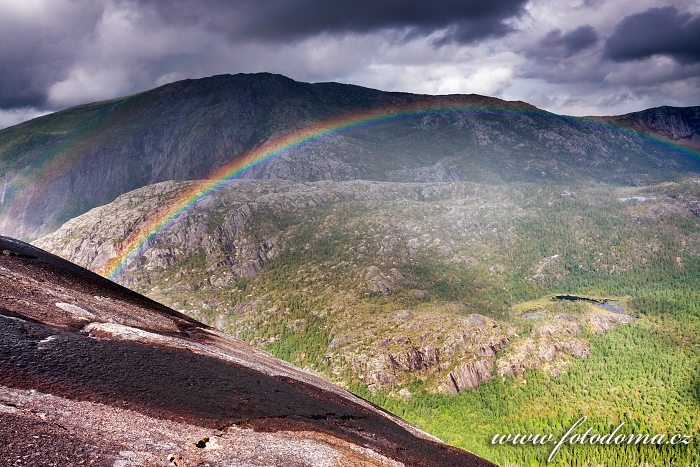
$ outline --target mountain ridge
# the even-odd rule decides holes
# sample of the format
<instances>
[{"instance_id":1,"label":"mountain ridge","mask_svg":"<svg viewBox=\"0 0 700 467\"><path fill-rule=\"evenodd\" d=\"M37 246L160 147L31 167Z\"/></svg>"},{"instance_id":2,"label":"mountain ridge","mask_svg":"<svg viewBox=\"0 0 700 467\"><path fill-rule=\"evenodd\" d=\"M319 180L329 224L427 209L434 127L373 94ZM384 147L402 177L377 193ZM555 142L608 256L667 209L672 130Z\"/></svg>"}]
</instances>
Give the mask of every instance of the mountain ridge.
<instances>
[{"instance_id":1,"label":"mountain ridge","mask_svg":"<svg viewBox=\"0 0 700 467\"><path fill-rule=\"evenodd\" d=\"M700 106L681 107L667 106L659 106L621 115L602 117L593 117L615 124L624 126L639 131L655 134L675 143L679 143L696 150L700 150Z\"/></svg>"},{"instance_id":2,"label":"mountain ridge","mask_svg":"<svg viewBox=\"0 0 700 467\"><path fill-rule=\"evenodd\" d=\"M244 176L251 178L278 178L296 181L365 179L398 181L451 180L573 180L579 178L602 178L620 184L642 184L677 178L686 172L700 170L700 162L682 159L632 133L622 133L595 120L549 114L521 101L506 101L478 95L436 96L386 92L341 83L302 83L274 74L246 74L184 80L122 98L83 105L0 130L0 232L31 238L50 232L69 219L135 188L162 181L202 179L237 156L281 135L291 134L309 125L362 111L408 104L462 103L476 106L477 112L429 113L401 121L356 129L321 141L257 167ZM505 115L487 109L493 106L513 110Z\"/></svg>"}]
</instances>

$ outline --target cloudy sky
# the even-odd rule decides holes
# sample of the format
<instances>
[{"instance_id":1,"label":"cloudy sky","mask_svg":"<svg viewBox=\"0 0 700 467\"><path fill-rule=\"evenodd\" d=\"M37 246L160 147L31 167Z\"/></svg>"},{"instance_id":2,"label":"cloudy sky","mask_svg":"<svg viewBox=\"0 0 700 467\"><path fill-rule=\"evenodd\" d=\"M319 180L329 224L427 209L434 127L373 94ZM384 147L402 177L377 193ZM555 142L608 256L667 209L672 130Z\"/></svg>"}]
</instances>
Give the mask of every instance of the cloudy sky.
<instances>
[{"instance_id":1,"label":"cloudy sky","mask_svg":"<svg viewBox=\"0 0 700 467\"><path fill-rule=\"evenodd\" d=\"M700 105L700 0L210 0L0 0L0 128L41 114L82 103L124 95L173 81L225 73L270 71L305 81L338 81L381 89L427 93L476 93L529 102L548 110L572 115L617 114L660 105Z\"/></svg>"}]
</instances>

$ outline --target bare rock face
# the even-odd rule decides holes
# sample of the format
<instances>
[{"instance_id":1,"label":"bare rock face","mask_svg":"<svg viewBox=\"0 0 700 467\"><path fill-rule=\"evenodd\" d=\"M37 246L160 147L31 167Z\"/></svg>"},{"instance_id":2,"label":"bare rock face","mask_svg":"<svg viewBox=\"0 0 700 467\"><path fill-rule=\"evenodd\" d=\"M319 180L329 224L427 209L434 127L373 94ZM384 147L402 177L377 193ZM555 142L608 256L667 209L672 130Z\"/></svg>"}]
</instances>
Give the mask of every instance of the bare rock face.
<instances>
[{"instance_id":1,"label":"bare rock face","mask_svg":"<svg viewBox=\"0 0 700 467\"><path fill-rule=\"evenodd\" d=\"M562 360L568 357L583 358L587 357L589 352L589 343L578 336L582 333L581 327L577 322L569 320L565 317L559 317L556 321L542 324L532 330L529 336L509 347L507 352L496 361L496 368L499 376L504 377L519 375L528 370L541 369L548 370L552 373L560 373L563 364Z\"/></svg>"},{"instance_id":2,"label":"bare rock face","mask_svg":"<svg viewBox=\"0 0 700 467\"><path fill-rule=\"evenodd\" d=\"M469 453L444 444L395 417L321 379L68 262L29 245L0 236L0 458L3 465L194 466L198 465L383 466L482 466L493 465Z\"/></svg>"},{"instance_id":3,"label":"bare rock face","mask_svg":"<svg viewBox=\"0 0 700 467\"><path fill-rule=\"evenodd\" d=\"M416 348L415 346L410 347L405 353L389 356L392 365L404 371L409 372L421 370L438 364L440 360L440 351L431 344L427 348L423 349Z\"/></svg>"},{"instance_id":4,"label":"bare rock face","mask_svg":"<svg viewBox=\"0 0 700 467\"><path fill-rule=\"evenodd\" d=\"M588 321L588 326L595 334L602 334L608 331L618 324L626 324L634 320L634 318L628 314L611 312L604 313L599 313L591 316Z\"/></svg>"},{"instance_id":5,"label":"bare rock face","mask_svg":"<svg viewBox=\"0 0 700 467\"><path fill-rule=\"evenodd\" d=\"M491 378L493 371L493 361L489 359L483 359L468 363L460 366L448 374L448 382L442 386L445 392L457 393L467 389L473 389L483 382Z\"/></svg>"},{"instance_id":6,"label":"bare rock face","mask_svg":"<svg viewBox=\"0 0 700 467\"><path fill-rule=\"evenodd\" d=\"M209 271L226 271L226 274L215 275L211 279L219 286L225 286L236 278L252 277L259 273L266 262L278 253L275 237L259 239L251 232L250 219L255 208L266 212L270 205L263 201L252 207L243 199L227 200L235 204L224 214L219 213L222 201L204 200L202 212L180 218L170 230L169 239L147 249L133 268L151 270L169 268L185 257L196 266L205 268ZM123 240L131 237L146 219L164 205L173 201L189 183L185 182L166 182L146 187L118 198L107 213L104 208L97 208L68 222L61 231L54 235L42 238L36 245L51 251L61 251L73 261L95 271L104 270L108 260L120 250ZM209 226L212 216L220 216L220 220L214 231ZM90 231L89 240L76 232ZM99 231L92 227L100 224ZM119 211L119 216L112 215Z\"/></svg>"},{"instance_id":7,"label":"bare rock face","mask_svg":"<svg viewBox=\"0 0 700 467\"><path fill-rule=\"evenodd\" d=\"M509 344L509 331L492 319L478 314L472 314L465 317L450 315L441 316L440 325L430 321L435 317L420 316L408 310L397 310L387 315L393 323L401 323L398 331L375 343L371 349L357 352L350 347L346 350L345 359L349 361L352 371L373 390L392 387L405 381L407 377L413 378L438 379L439 383L430 387L432 391L450 394L473 388L492 377L494 357ZM338 338L331 346L335 349L339 342Z\"/></svg>"},{"instance_id":8,"label":"bare rock face","mask_svg":"<svg viewBox=\"0 0 700 467\"><path fill-rule=\"evenodd\" d=\"M396 380L397 376L393 368L389 357L385 355L375 356L368 357L366 354L356 354L351 356L351 367L354 373L356 374L371 388L388 384Z\"/></svg>"},{"instance_id":9,"label":"bare rock face","mask_svg":"<svg viewBox=\"0 0 700 467\"><path fill-rule=\"evenodd\" d=\"M619 116L603 117L603 119L630 127L646 133L651 132L696 148L700 147L700 108L696 107L684 108L678 108L666 106L654 108Z\"/></svg>"}]
</instances>

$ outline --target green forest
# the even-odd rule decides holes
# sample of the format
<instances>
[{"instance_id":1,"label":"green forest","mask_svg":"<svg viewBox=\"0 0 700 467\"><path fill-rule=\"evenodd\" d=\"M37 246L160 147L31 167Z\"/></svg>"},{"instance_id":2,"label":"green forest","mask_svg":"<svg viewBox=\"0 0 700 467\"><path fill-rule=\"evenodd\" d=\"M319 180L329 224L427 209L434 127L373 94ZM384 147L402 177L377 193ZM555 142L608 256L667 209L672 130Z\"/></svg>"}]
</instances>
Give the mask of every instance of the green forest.
<instances>
[{"instance_id":1,"label":"green forest","mask_svg":"<svg viewBox=\"0 0 700 467\"><path fill-rule=\"evenodd\" d=\"M477 453L501 465L545 465L553 446L494 446L489 443L493 435L508 433L553 433L557 439L581 416L588 416L586 428L591 427L593 433L610 433L623 421L624 426L620 433L645 434L686 434L692 436L690 446L563 446L550 465L574 466L595 465L700 465L700 452L697 448L697 438L700 433L700 290L697 286L700 276L696 275L682 285L672 280L669 284L650 283L646 290L635 284L629 288L639 294L633 303L640 316L634 323L614 329L603 336L590 336L592 347L588 358L576 361L564 375L554 378L537 371L528 372L522 379L492 380L475 389L451 397L420 392L408 401L382 394L373 394L359 384L353 387L354 392L413 423L449 443ZM599 289L626 290L618 285L599 283Z\"/></svg>"}]
</instances>

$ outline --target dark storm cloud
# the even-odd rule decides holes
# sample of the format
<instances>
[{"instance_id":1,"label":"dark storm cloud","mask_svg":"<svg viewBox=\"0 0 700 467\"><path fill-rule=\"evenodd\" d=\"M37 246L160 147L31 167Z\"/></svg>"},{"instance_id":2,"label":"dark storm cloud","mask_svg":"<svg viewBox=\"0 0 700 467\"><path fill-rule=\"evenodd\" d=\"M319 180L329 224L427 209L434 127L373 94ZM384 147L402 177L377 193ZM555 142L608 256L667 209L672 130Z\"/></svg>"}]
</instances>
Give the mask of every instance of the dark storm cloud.
<instances>
[{"instance_id":1,"label":"dark storm cloud","mask_svg":"<svg viewBox=\"0 0 700 467\"><path fill-rule=\"evenodd\" d=\"M679 11L673 5L660 8L652 8L644 12L628 16L619 23L605 45L605 56L615 61L627 61L647 58L656 55L665 55L670 56L682 63L700 62L700 17Z\"/></svg>"},{"instance_id":2,"label":"dark storm cloud","mask_svg":"<svg viewBox=\"0 0 700 467\"><path fill-rule=\"evenodd\" d=\"M138 62L132 58L143 55L139 46L126 54L122 50L110 65L104 56L112 51L95 52L101 21L104 26L106 12L117 9L135 12L140 19L127 18L133 21L146 21L154 34L161 30L181 27L218 37L218 43L193 42L191 56L199 55L206 60L208 47L234 47L242 43L282 43L328 34L385 32L388 40L406 40L439 32L433 39L434 45L474 42L480 39L505 34L510 30L505 21L522 13L526 0L457 1L449 0L360 0L346 1L310 0L150 0L130 1L55 0L43 2L6 2L0 0L0 109L51 106L50 88L86 64L104 70L108 67L143 67L142 75L133 86L148 86L154 79L172 69L181 57L173 49L163 48L158 54ZM117 43L131 40L124 31L124 37L113 38ZM102 63L96 64L96 53L103 53ZM152 43L144 43L143 48L153 47Z\"/></svg>"},{"instance_id":3,"label":"dark storm cloud","mask_svg":"<svg viewBox=\"0 0 700 467\"><path fill-rule=\"evenodd\" d=\"M577 100L576 112L606 113L607 106L632 110L636 104L696 104L700 95L700 20L685 12L683 5L696 0L663 0L676 6L648 10L633 0L157 0L0 0L0 128L39 114L82 103L126 95L180 79L227 73L268 71L284 74L300 81L340 81L388 90L427 93L491 93L506 98L527 100L535 94L534 104L554 102L548 110L569 112L569 103ZM635 99L624 105L607 99L628 91Z\"/></svg>"},{"instance_id":4,"label":"dark storm cloud","mask_svg":"<svg viewBox=\"0 0 700 467\"><path fill-rule=\"evenodd\" d=\"M198 21L228 32L234 37L248 40L252 39L276 41L301 39L324 33L366 33L385 30L391 30L401 33L406 37L426 36L438 30L445 30L444 34L435 41L441 44L452 42L466 43L487 37L502 35L511 30L506 21L522 13L527 0L431 0L299 0L295 1L281 0L207 0L203 1L187 0L177 0L173 2L146 0L170 21L185 22Z\"/></svg>"},{"instance_id":5,"label":"dark storm cloud","mask_svg":"<svg viewBox=\"0 0 700 467\"><path fill-rule=\"evenodd\" d=\"M51 82L50 78L52 70L50 64L44 66L32 64L25 64L23 60L18 60L12 57L3 57L0 61L0 75L4 76L0 80L0 108L35 107L42 105L46 99L46 91ZM45 74L46 78L42 78L42 71L47 71L50 73ZM48 70L40 70L42 68L48 68Z\"/></svg>"},{"instance_id":6,"label":"dark storm cloud","mask_svg":"<svg viewBox=\"0 0 700 467\"><path fill-rule=\"evenodd\" d=\"M100 8L90 2L80 1L56 2L44 11L48 16L42 17L35 11L19 2L5 11L0 7L0 108L31 107L41 106L45 101L48 87L72 64L75 51L79 49L81 41L92 31L92 26L99 16Z\"/></svg>"},{"instance_id":7,"label":"dark storm cloud","mask_svg":"<svg viewBox=\"0 0 700 467\"><path fill-rule=\"evenodd\" d=\"M568 57L589 48L593 47L598 42L598 36L594 28L589 25L585 25L563 34L559 29L552 30L539 43L541 53L564 56Z\"/></svg>"},{"instance_id":8,"label":"dark storm cloud","mask_svg":"<svg viewBox=\"0 0 700 467\"><path fill-rule=\"evenodd\" d=\"M522 65L520 70L521 76L533 79L543 79L551 83L588 83L593 82L602 83L608 71L598 65L599 36L595 29L590 25L583 25L563 33L560 29L554 29L535 42L522 48L522 52L528 57L528 61Z\"/></svg>"}]
</instances>

